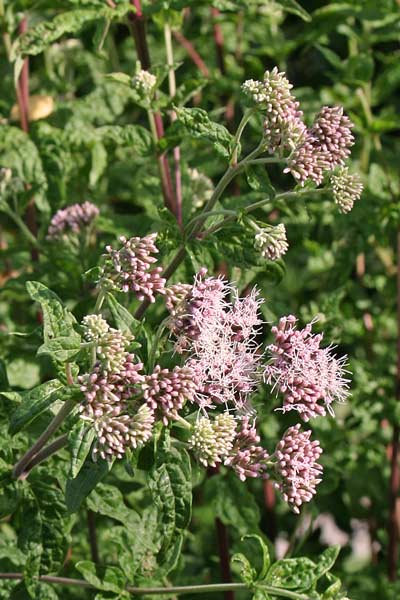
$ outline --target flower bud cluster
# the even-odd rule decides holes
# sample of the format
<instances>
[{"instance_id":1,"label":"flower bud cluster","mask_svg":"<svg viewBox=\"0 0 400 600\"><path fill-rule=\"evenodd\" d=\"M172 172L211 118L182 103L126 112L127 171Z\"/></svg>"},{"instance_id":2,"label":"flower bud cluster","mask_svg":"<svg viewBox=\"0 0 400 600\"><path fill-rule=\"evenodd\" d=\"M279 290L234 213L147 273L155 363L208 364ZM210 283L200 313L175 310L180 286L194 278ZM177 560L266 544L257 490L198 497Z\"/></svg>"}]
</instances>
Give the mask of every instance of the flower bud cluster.
<instances>
[{"instance_id":1,"label":"flower bud cluster","mask_svg":"<svg viewBox=\"0 0 400 600\"><path fill-rule=\"evenodd\" d=\"M132 85L133 89L143 96L148 97L154 92L157 82L157 78L152 74L148 71L144 70L139 70L133 78L132 81Z\"/></svg>"},{"instance_id":2,"label":"flower bud cluster","mask_svg":"<svg viewBox=\"0 0 400 600\"><path fill-rule=\"evenodd\" d=\"M229 456L225 461L225 465L230 466L237 474L242 481L249 477L251 478L260 477L264 478L268 477L267 468L267 464L269 456L266 450L260 444L260 438L256 430L255 425L250 423L250 418L246 416L239 422L239 430L234 440L232 449Z\"/></svg>"},{"instance_id":3,"label":"flower bud cluster","mask_svg":"<svg viewBox=\"0 0 400 600\"><path fill-rule=\"evenodd\" d=\"M278 326L271 329L275 337L275 343L267 347L271 357L271 361L265 368L264 381L283 395L283 411L296 410L302 419L307 422L311 418L326 415L326 409L333 413L331 405L334 400L344 401L348 395L348 381L345 377L345 367L346 357L338 359L333 355L331 348L320 348L320 344L323 338L322 334L312 334L312 323L307 324L303 330L296 330L297 319L291 315L280 319Z\"/></svg>"},{"instance_id":4,"label":"flower bud cluster","mask_svg":"<svg viewBox=\"0 0 400 600\"><path fill-rule=\"evenodd\" d=\"M279 260L287 251L289 247L287 240L285 227L282 223L276 226L269 226L259 230L255 237L255 248L260 251L263 258L273 261Z\"/></svg>"},{"instance_id":5,"label":"flower bud cluster","mask_svg":"<svg viewBox=\"0 0 400 600\"><path fill-rule=\"evenodd\" d=\"M363 189L363 185L358 174L350 174L347 167L343 167L331 175L330 179L330 183L332 187L333 195L335 203L337 204L341 213L347 213L351 211L355 203L360 197Z\"/></svg>"},{"instance_id":6,"label":"flower bud cluster","mask_svg":"<svg viewBox=\"0 0 400 600\"><path fill-rule=\"evenodd\" d=\"M275 465L275 471L278 481L274 484L281 492L284 499L295 513L300 513L299 507L305 502L309 502L316 493L316 487L321 481L323 467L317 462L322 452L319 442L310 440L311 431L301 431L299 423L288 429L278 444L274 455L277 461Z\"/></svg>"},{"instance_id":7,"label":"flower bud cluster","mask_svg":"<svg viewBox=\"0 0 400 600\"><path fill-rule=\"evenodd\" d=\"M122 236L118 239L123 245L118 251L109 246L106 247L107 253L101 279L101 285L109 285L118 290L126 293L132 291L140 301L146 299L151 302L155 302L155 294L165 294L165 279L160 274L163 268L153 266L157 259L151 255L159 253L155 244L156 234L152 234L143 238L135 237L128 239Z\"/></svg>"},{"instance_id":8,"label":"flower bud cluster","mask_svg":"<svg viewBox=\"0 0 400 600\"><path fill-rule=\"evenodd\" d=\"M214 467L219 463L223 462L230 454L233 447L233 443L236 433L236 422L234 416L226 412L218 414L213 420L207 417L200 417L195 424L192 435L189 441L189 447L193 450L199 461L205 466L210 466Z\"/></svg>"},{"instance_id":9,"label":"flower bud cluster","mask_svg":"<svg viewBox=\"0 0 400 600\"><path fill-rule=\"evenodd\" d=\"M158 364L151 375L146 375L142 386L144 399L150 409L154 411L163 422L167 426L170 420L174 420L186 401L193 401L196 385L193 374L190 368L177 366L171 371L167 369L162 369Z\"/></svg>"},{"instance_id":10,"label":"flower bud cluster","mask_svg":"<svg viewBox=\"0 0 400 600\"><path fill-rule=\"evenodd\" d=\"M117 373L121 371L128 355L126 348L133 340L133 336L110 327L106 321L99 315L87 315L82 322L84 330L84 336L87 341L95 343L96 353L97 357L103 369L110 372Z\"/></svg>"},{"instance_id":11,"label":"flower bud cluster","mask_svg":"<svg viewBox=\"0 0 400 600\"><path fill-rule=\"evenodd\" d=\"M81 232L82 229L89 226L99 214L98 208L93 204L87 201L82 204L75 204L67 207L56 212L51 221L48 229L47 238L49 240L55 240L59 239L64 235L70 232L77 234Z\"/></svg>"},{"instance_id":12,"label":"flower bud cluster","mask_svg":"<svg viewBox=\"0 0 400 600\"><path fill-rule=\"evenodd\" d=\"M264 133L264 137L267 142L267 148L270 153L274 152L280 147L292 147L301 136L305 129L302 119L303 112L299 110L299 103L294 97L291 92L292 86L283 72L279 72L276 66L272 71L265 71L263 82L251 80L246 81L242 86L242 90L248 95L252 97L253 101L258 104L265 110Z\"/></svg>"},{"instance_id":13,"label":"flower bud cluster","mask_svg":"<svg viewBox=\"0 0 400 600\"><path fill-rule=\"evenodd\" d=\"M302 185L309 179L320 185L323 180L325 172L333 170L336 166L343 165L345 160L350 154L350 148L354 143L354 138L351 132L353 125L349 118L343 112L343 107L323 107L317 116L311 129L305 131L301 140L289 157L288 165L283 172L290 172L295 179Z\"/></svg>"},{"instance_id":14,"label":"flower bud cluster","mask_svg":"<svg viewBox=\"0 0 400 600\"><path fill-rule=\"evenodd\" d=\"M212 180L208 177L196 169L188 168L188 174L190 179L191 201L192 207L196 209L203 207L208 201L211 197L214 190L214 186Z\"/></svg>"}]
</instances>

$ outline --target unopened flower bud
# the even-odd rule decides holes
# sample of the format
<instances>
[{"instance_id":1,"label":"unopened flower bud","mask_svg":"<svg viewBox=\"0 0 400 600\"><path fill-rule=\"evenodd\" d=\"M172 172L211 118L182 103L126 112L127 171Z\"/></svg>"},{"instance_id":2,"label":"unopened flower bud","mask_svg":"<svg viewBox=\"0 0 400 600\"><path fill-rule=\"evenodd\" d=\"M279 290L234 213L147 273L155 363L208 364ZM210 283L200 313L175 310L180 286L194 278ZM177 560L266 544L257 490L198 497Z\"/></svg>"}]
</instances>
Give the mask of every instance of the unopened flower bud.
<instances>
[{"instance_id":1,"label":"unopened flower bud","mask_svg":"<svg viewBox=\"0 0 400 600\"><path fill-rule=\"evenodd\" d=\"M350 174L347 167L341 168L335 173L331 175L330 180L332 188L334 200L338 207L340 213L347 213L351 211L355 203L360 197L363 189L363 185L358 174Z\"/></svg>"}]
</instances>

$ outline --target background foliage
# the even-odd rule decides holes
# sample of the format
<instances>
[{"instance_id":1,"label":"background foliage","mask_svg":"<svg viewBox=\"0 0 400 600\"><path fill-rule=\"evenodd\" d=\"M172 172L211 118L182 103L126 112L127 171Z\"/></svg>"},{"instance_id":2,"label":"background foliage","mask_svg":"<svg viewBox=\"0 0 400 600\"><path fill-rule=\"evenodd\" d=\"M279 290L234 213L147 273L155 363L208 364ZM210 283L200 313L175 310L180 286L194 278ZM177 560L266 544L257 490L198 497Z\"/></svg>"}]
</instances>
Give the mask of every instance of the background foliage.
<instances>
[{"instance_id":1,"label":"background foliage","mask_svg":"<svg viewBox=\"0 0 400 600\"><path fill-rule=\"evenodd\" d=\"M56 362L44 351L34 355L43 341L36 299L47 313L43 288L24 285L33 279L52 289L79 320L92 306L93 269L105 245L120 234L141 235L158 230L163 258L176 247L181 232L162 201L154 145L143 104L133 90L106 75L115 72L134 75L137 56L129 16L132 6L123 0L112 7L103 0L34 1L0 1L3 44L0 52L0 164L13 170L14 199L21 218L34 197L38 223L39 261L2 202L1 239L1 431L0 472L2 478L0 556L1 572L24 571L26 583L0 582L1 598L57 598L56 588L34 581L37 571L84 578L101 590L96 598L117 597L126 578L140 582L206 583L220 580L215 518L228 527L231 551L259 555L258 540L241 536L259 535L273 556L279 557L288 539L290 556L304 555L317 562L325 546L344 545L334 570L354 600L395 599L400 595L399 583L387 579L388 566L394 555L388 540L388 524L396 494L389 494L390 458L395 446L399 407L396 397L396 250L399 208L399 51L400 17L398 1L357 0L344 2L236 0L143 2L152 67L159 84L158 105L165 115L166 133L158 145L162 150L181 145L184 219L190 218L194 196L189 168L195 168L215 181L224 169L226 149L242 114L241 83L248 78L261 79L265 69L276 65L287 72L309 120L322 104L342 104L355 124L356 148L353 154L362 174L366 190L350 215L340 215L328 200L285 202L265 207L270 221L284 221L292 243L284 263L264 265L239 225L233 225L205 243L193 243L176 279L187 280L203 264L213 272L223 268L241 289L257 283L266 299L264 318L273 322L282 314L295 313L305 322L318 313L320 328L349 355L353 379L351 401L336 409L336 419L318 420L312 425L323 447L326 476L312 505L298 518L260 480L243 484L220 473L209 478L180 451L171 463L163 460L163 452L172 452L166 436L162 452L142 454L134 476L119 463L109 475L101 464L94 469L81 461L76 438L70 441L75 453L71 466L68 450L63 450L19 484L10 478L10 468L46 424L67 384ZM63 245L54 252L45 237L51 215L62 206L89 200L100 208L97 242L85 249ZM27 54L30 58L30 94L53 99L55 108L44 120L31 115L28 134L22 131L15 116L15 79ZM168 127L167 109L170 105L163 31L165 21L191 41L204 62L202 69L190 59L178 36L174 36L178 122ZM240 207L272 190L263 170L255 170L236 180L221 202L225 208ZM262 408L268 402L261 391L258 399L265 445L290 423ZM100 562L114 565L95 573L87 533L87 513L96 524ZM203 129L184 112L184 105L203 108L217 125ZM140 340L145 353L152 322L159 320L162 308L157 306L149 315ZM69 313L51 303L53 325L68 327ZM64 599L92 597L92 592L78 588L61 588ZM287 189L287 177L272 169L274 189ZM256 145L259 136L255 121L244 143L250 149ZM29 32L19 37L18 24L27 15ZM42 384L37 396L27 390Z\"/></svg>"}]
</instances>

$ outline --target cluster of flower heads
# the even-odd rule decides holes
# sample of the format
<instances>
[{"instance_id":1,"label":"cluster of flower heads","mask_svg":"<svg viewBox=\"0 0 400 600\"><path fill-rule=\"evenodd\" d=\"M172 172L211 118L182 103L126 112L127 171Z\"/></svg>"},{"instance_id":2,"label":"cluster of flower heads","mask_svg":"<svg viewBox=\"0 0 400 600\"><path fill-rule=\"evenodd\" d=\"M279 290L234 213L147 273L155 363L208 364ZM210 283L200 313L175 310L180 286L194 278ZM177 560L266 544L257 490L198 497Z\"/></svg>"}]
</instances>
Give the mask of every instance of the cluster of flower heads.
<instances>
[{"instance_id":1,"label":"cluster of flower heads","mask_svg":"<svg viewBox=\"0 0 400 600\"><path fill-rule=\"evenodd\" d=\"M292 87L284 73L275 68L265 72L263 81L248 80L242 86L242 90L265 112L264 135L267 150L272 154L278 150L282 156L284 150L289 149L289 154L284 172L291 173L297 182L303 186L308 179L319 186L323 181L325 174L331 172L337 167L342 167L350 154L350 149L354 142L354 138L351 132L353 125L349 118L344 114L342 107L323 107L317 115L311 127L307 128L303 121L303 113L299 109L299 104L291 92ZM347 174L347 170L337 174L334 190L335 200L343 212L348 212L361 194L362 188L357 180Z\"/></svg>"},{"instance_id":2,"label":"cluster of flower heads","mask_svg":"<svg viewBox=\"0 0 400 600\"><path fill-rule=\"evenodd\" d=\"M153 255L158 253L158 249L155 244L156 234L152 234L142 238L136 237L128 239L123 236L119 237L122 247L116 251L110 245L106 247L105 263L102 272L101 279L102 285L124 292L133 292L140 301L146 299L151 302L155 302L155 294L165 294L165 279L161 277L162 268L153 266L157 260Z\"/></svg>"},{"instance_id":3,"label":"cluster of flower heads","mask_svg":"<svg viewBox=\"0 0 400 600\"><path fill-rule=\"evenodd\" d=\"M323 348L319 347L324 335L312 333L312 321L299 331L296 327L297 319L293 315L281 318L278 325L272 328L272 332L275 338L274 344L269 345L267 349L271 357L271 361L265 368L264 381L283 395L283 411L296 410L304 422L314 417L326 415L326 410L333 414L332 401L343 401L349 396L348 381L345 368L346 357L338 358L333 354L331 347Z\"/></svg>"},{"instance_id":4,"label":"cluster of flower heads","mask_svg":"<svg viewBox=\"0 0 400 600\"><path fill-rule=\"evenodd\" d=\"M206 269L201 269L191 285L178 283L166 287L163 279L159 287L165 296L165 305L169 312L168 325L174 340L174 353L182 358L182 366L175 366L172 370L156 365L152 373L146 374L143 365L129 349L133 336L112 328L100 315L87 315L82 322L84 338L91 348L92 364L91 371L78 377L84 397L80 416L93 427L96 437L92 452L94 459L99 456L105 459L122 458L127 450L140 447L152 437L154 422L159 421L167 426L174 421L183 421L182 412L188 402L198 407L196 424L184 423L192 430L187 444L202 464L208 466L224 465L232 469L242 481L250 477L273 478L285 499L294 511L299 512L300 505L311 500L321 479L322 467L318 462L321 451L318 441L311 441L311 431L301 431L299 424L288 429L271 456L262 446L256 427L256 413L252 405L252 395L263 380L283 395L282 411L297 410L304 421L332 410L331 405L334 400L344 400L348 394L348 381L345 377L344 359L337 359L332 353L332 348L321 348L322 335L312 334L312 322L300 331L296 327L296 317L282 317L277 327L271 328L276 342L268 347L269 359L267 366L257 339L262 322L259 315L261 300L256 289L241 299L234 285L219 277L208 277ZM153 235L146 238L122 239L123 248L117 252L109 248L103 276L122 291L133 290L138 297L143 296L144 275L151 274L157 251ZM153 281L161 280L158 269L153 275Z\"/></svg>"},{"instance_id":5,"label":"cluster of flower heads","mask_svg":"<svg viewBox=\"0 0 400 600\"><path fill-rule=\"evenodd\" d=\"M122 458L127 449L134 449L141 446L151 438L155 419L161 419L165 425L175 417L185 401L192 399L194 386L193 379L188 368L175 367L173 371L156 366L153 373L149 375L143 374L143 364L137 360L136 356L126 349L134 337L114 329L99 315L87 315L82 322L86 342L93 344L96 359L90 372L78 377L85 400L81 406L81 418L92 425L97 436L92 453L94 460L99 456L104 459Z\"/></svg>"},{"instance_id":6,"label":"cluster of flower heads","mask_svg":"<svg viewBox=\"0 0 400 600\"><path fill-rule=\"evenodd\" d=\"M338 206L340 212L347 213L351 211L356 200L360 198L363 189L363 185L358 174L350 174L347 167L342 167L330 176L330 181L332 188L334 200Z\"/></svg>"},{"instance_id":7,"label":"cluster of flower heads","mask_svg":"<svg viewBox=\"0 0 400 600\"><path fill-rule=\"evenodd\" d=\"M286 235L286 229L283 223L276 226L268 226L258 230L255 236L254 244L256 249L260 251L262 257L272 261L275 261L281 258L287 251L289 247Z\"/></svg>"},{"instance_id":8,"label":"cluster of flower heads","mask_svg":"<svg viewBox=\"0 0 400 600\"><path fill-rule=\"evenodd\" d=\"M98 208L93 204L87 201L82 204L74 204L67 207L56 212L51 221L48 230L47 239L52 240L58 240L64 235L72 232L76 234L80 233L83 229L89 226L99 214Z\"/></svg>"},{"instance_id":9,"label":"cluster of flower heads","mask_svg":"<svg viewBox=\"0 0 400 600\"><path fill-rule=\"evenodd\" d=\"M279 72L276 66L272 71L265 72L263 81L247 80L242 86L242 90L248 95L252 97L253 101L262 106L265 111L264 130L264 135L268 142L267 151L273 153L278 149L292 148L295 143L299 140L306 129L302 119L303 113L299 109L299 103L294 97L291 92L292 86L283 72Z\"/></svg>"},{"instance_id":10,"label":"cluster of flower heads","mask_svg":"<svg viewBox=\"0 0 400 600\"><path fill-rule=\"evenodd\" d=\"M135 75L132 79L132 88L145 97L149 97L154 91L156 87L157 83L157 78L153 74L148 71L140 69Z\"/></svg>"}]
</instances>

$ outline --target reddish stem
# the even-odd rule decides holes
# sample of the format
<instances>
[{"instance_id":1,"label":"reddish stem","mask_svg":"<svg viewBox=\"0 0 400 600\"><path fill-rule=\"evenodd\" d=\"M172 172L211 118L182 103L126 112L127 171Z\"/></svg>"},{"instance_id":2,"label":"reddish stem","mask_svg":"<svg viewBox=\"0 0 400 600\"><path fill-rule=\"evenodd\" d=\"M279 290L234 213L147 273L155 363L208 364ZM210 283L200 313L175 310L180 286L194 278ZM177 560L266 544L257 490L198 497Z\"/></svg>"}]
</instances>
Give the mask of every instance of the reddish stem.
<instances>
[{"instance_id":1,"label":"reddish stem","mask_svg":"<svg viewBox=\"0 0 400 600\"><path fill-rule=\"evenodd\" d=\"M230 554L228 530L221 520L217 517L215 521L216 530L218 546L221 572L223 583L230 583L232 580L230 565ZM208 467L207 472L207 476L210 477L219 473L219 465L215 467ZM224 600L235 600L235 595L233 591L224 591Z\"/></svg>"},{"instance_id":2,"label":"reddish stem","mask_svg":"<svg viewBox=\"0 0 400 600\"><path fill-rule=\"evenodd\" d=\"M142 69L149 70L151 66L150 54L146 36L145 19L142 10L140 0L130 0L130 4L135 8L135 12L130 12L128 16L131 26L138 57L141 64ZM170 170L166 153L158 154L158 161L160 170L162 191L165 205L175 214L175 201ZM164 132L162 117L158 110L154 115L157 134L158 140L163 136Z\"/></svg>"},{"instance_id":3,"label":"reddish stem","mask_svg":"<svg viewBox=\"0 0 400 600\"><path fill-rule=\"evenodd\" d=\"M180 31L174 30L172 33L174 37L178 42L186 51L189 56L204 77L208 78L210 74L209 70L207 66L203 60L198 52L193 45Z\"/></svg>"},{"instance_id":4,"label":"reddish stem","mask_svg":"<svg viewBox=\"0 0 400 600\"><path fill-rule=\"evenodd\" d=\"M29 60L27 56L24 60L17 86L16 94L19 107L21 129L28 134L29 132ZM33 197L28 204L25 217L27 226L31 232L36 237L37 235L37 228L36 211ZM27 18L24 16L19 25L19 34L22 35L27 31ZM35 248L31 248L31 255L32 261L36 262L39 257L38 250Z\"/></svg>"},{"instance_id":5,"label":"reddish stem","mask_svg":"<svg viewBox=\"0 0 400 600\"><path fill-rule=\"evenodd\" d=\"M398 548L399 538L399 527L397 511L398 507L398 498L400 486L400 474L398 465L400 429L399 425L395 424L393 428L393 432L391 448L390 475L389 506L388 536L389 540L388 545L388 576L391 581L396 580L397 576ZM397 334L397 363L396 386L396 395L397 401L400 401L400 229L397 234L397 325L398 329Z\"/></svg>"},{"instance_id":6,"label":"reddish stem","mask_svg":"<svg viewBox=\"0 0 400 600\"><path fill-rule=\"evenodd\" d=\"M221 26L218 20L220 12L217 8L211 6L211 14L213 18L213 30L214 38L216 53L217 64L220 71L222 75L226 75L226 71L224 55L224 40Z\"/></svg>"}]
</instances>

